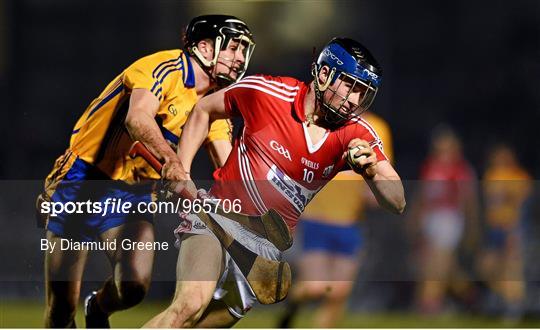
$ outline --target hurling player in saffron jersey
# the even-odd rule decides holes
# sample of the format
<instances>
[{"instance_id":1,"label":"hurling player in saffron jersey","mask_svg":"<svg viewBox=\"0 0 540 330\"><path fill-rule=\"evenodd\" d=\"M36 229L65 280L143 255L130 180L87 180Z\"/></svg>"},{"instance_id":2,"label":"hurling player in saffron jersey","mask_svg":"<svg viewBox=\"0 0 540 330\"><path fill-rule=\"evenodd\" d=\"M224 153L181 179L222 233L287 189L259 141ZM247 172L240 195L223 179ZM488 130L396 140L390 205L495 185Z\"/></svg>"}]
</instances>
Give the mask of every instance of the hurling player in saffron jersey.
<instances>
[{"instance_id":1,"label":"hurling player in saffron jersey","mask_svg":"<svg viewBox=\"0 0 540 330\"><path fill-rule=\"evenodd\" d=\"M245 23L233 16L207 15L194 18L186 29L184 49L161 51L137 60L115 78L89 106L75 125L67 152L57 160L53 170L46 179L44 199L59 202L86 200L88 188L82 184L94 180L111 180L105 191L98 196L98 202L113 198L134 203L151 202L151 185L135 185L135 183L161 177L143 159L130 159L127 152L135 139L143 142L164 164L161 176L169 180L183 179L185 171L171 145L176 145L188 114L196 102L211 90L223 87L241 78L247 67L254 45L252 34ZM87 297L85 309L87 327L109 328L108 316L113 312L134 306L143 299L150 283L154 254L152 250L123 251L119 249L107 253L113 267L113 274L99 291ZM47 237L50 242L57 242L64 238L82 241L120 241L126 238L142 243L155 242L151 214L128 213L124 214L115 213L78 216L63 213L46 221ZM52 253L46 252L46 301L45 326L50 327L75 327L74 319L84 267L88 251L63 251L57 249ZM231 128L227 120L216 120L204 136L215 165L222 166L231 150Z\"/></svg>"},{"instance_id":2,"label":"hurling player in saffron jersey","mask_svg":"<svg viewBox=\"0 0 540 330\"><path fill-rule=\"evenodd\" d=\"M340 171L347 168L345 157L350 147L362 146L354 163L352 168L364 177L381 205L396 213L402 213L405 206L404 190L400 178L382 151L381 142L373 128L358 116L371 105L381 82L381 69L371 53L361 44L348 38L335 38L323 49L313 67L313 82L307 84L290 77L250 76L225 89L201 99L192 112L182 134L178 152L183 165L189 170L194 156L209 130L209 123L217 119L241 116L244 122L243 130L224 166L215 174L216 182L210 191L210 196L221 199L241 199L242 213L259 215L271 208L278 211L293 230L300 215L315 193ZM177 268L177 287L173 302L168 308L146 324L150 327L231 326L251 308L256 299L251 288L229 255L196 215L184 216L176 232L181 242ZM259 255L276 260L281 258L281 252L267 240L238 226L226 217L216 217L222 226L232 234L238 242ZM185 281L203 276L205 281Z\"/></svg>"}]
</instances>

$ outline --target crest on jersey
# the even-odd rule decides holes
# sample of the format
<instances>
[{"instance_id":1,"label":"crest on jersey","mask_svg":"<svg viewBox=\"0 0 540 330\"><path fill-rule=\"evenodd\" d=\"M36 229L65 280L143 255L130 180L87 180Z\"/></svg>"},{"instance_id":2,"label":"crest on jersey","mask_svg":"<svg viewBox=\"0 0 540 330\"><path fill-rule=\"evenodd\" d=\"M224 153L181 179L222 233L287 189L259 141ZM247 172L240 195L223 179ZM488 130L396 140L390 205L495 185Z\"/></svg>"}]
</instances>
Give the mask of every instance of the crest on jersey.
<instances>
[{"instance_id":1,"label":"crest on jersey","mask_svg":"<svg viewBox=\"0 0 540 330\"><path fill-rule=\"evenodd\" d=\"M168 109L169 113L170 113L175 116L177 115L177 110L173 104L170 104L168 107Z\"/></svg>"},{"instance_id":2,"label":"crest on jersey","mask_svg":"<svg viewBox=\"0 0 540 330\"><path fill-rule=\"evenodd\" d=\"M270 143L269 142L271 148L276 151L281 155L290 161L292 161L289 150L280 144L276 141L275 140L271 140Z\"/></svg>"},{"instance_id":3,"label":"crest on jersey","mask_svg":"<svg viewBox=\"0 0 540 330\"><path fill-rule=\"evenodd\" d=\"M325 169L324 169L322 174L322 178L326 178L325 179L329 177L332 172L334 168L334 167L333 163L332 165L325 167Z\"/></svg>"}]
</instances>

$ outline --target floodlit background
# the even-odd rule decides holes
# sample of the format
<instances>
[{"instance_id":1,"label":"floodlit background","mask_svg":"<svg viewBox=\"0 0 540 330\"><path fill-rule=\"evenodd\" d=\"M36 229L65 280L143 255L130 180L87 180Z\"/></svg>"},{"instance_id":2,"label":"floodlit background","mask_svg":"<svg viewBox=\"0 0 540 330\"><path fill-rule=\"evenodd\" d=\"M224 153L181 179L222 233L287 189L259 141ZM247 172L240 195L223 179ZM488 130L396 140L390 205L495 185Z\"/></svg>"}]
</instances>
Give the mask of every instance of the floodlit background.
<instances>
[{"instance_id":1,"label":"floodlit background","mask_svg":"<svg viewBox=\"0 0 540 330\"><path fill-rule=\"evenodd\" d=\"M292 76L308 82L314 47L318 50L333 36L348 36L366 44L384 68L383 84L372 110L387 121L392 131L395 165L407 186L408 210L403 217L389 216L372 209L359 216L366 228L365 256L343 325L349 327L436 326L466 327L526 324L540 326L535 320L540 313L540 270L537 266L539 233L538 186L534 180L540 173L540 140L537 135L540 116L540 2L519 0L509 1L389 1L150 1L0 0L0 136L3 142L0 151L0 225L1 268L0 301L0 327L40 326L43 309L42 255L37 244L43 233L34 226L32 197L57 158L66 149L74 123L87 105L121 70L140 57L164 49L179 48L182 29L195 15L216 13L236 15L246 21L254 33L257 44L248 72ZM462 145L463 156L471 170L471 180L457 184L475 198L481 238L489 231L487 187L483 184L493 146L502 142L510 145L521 168L528 173L531 180L515 179L509 189L521 196L514 204L517 216L514 228L520 232L514 251L523 262L522 272L501 276L497 280L524 281L525 294L519 305L517 322L511 306L491 285L482 271L486 250L481 239L472 251L459 242L455 250L455 262L462 271L457 284L446 287L435 309L422 298L422 285L428 280L442 281L439 270L423 273L426 241L414 227L432 205L424 192L439 189L424 182L434 179L423 172L433 136L440 132L442 124L452 129ZM173 286L165 281L155 281L147 300L135 309L113 316L113 326L138 327L170 300ZM273 327L284 303L267 308L255 308L239 326ZM174 272L175 250L158 256L156 274ZM170 241L174 219L164 219L157 224L158 237ZM210 179L210 166L205 155L200 155L195 178ZM103 256L97 254L89 263L107 275L109 265ZM83 287L83 295L98 284L87 282ZM309 317L303 316L297 325L310 326ZM302 255L296 249L290 253L292 262Z\"/></svg>"}]
</instances>

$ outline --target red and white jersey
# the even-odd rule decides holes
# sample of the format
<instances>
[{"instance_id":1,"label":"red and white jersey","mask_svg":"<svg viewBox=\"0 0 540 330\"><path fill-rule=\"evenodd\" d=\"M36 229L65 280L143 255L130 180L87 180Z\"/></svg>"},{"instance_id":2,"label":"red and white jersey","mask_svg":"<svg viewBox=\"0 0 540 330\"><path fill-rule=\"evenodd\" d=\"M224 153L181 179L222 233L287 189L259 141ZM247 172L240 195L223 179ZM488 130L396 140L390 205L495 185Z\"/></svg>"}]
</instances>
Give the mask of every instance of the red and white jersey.
<instances>
[{"instance_id":1,"label":"red and white jersey","mask_svg":"<svg viewBox=\"0 0 540 330\"><path fill-rule=\"evenodd\" d=\"M242 213L259 215L272 208L282 215L291 229L295 228L298 218L314 195L346 165L342 156L352 138L360 138L368 141L375 152L379 161L386 160L382 147L382 143L371 126L360 118L352 120L336 130L327 130L323 138L317 143L313 144L307 130L305 114L303 104L309 86L291 77L249 76L229 87L225 93L225 109L232 116L242 115L244 122L244 128L241 137L235 141L234 148L224 166L214 174L216 181L210 193L217 198L233 200L241 199Z\"/></svg>"},{"instance_id":2,"label":"red and white jersey","mask_svg":"<svg viewBox=\"0 0 540 330\"><path fill-rule=\"evenodd\" d=\"M431 210L443 209L455 211L460 211L462 208L463 197L470 196L471 190L474 190L474 172L471 165L464 159L458 159L450 163L443 162L433 157L428 157L422 165L421 169L420 178L423 188L422 198L423 198L426 211Z\"/></svg>"}]
</instances>

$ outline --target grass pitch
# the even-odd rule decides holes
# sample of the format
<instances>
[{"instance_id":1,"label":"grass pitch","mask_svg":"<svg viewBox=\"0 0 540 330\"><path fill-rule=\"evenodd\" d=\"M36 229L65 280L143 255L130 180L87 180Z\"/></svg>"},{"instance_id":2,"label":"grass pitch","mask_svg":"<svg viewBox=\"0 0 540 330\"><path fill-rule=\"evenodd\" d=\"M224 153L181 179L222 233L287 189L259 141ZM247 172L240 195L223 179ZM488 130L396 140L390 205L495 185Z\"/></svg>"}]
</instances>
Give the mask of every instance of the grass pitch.
<instances>
[{"instance_id":1,"label":"grass pitch","mask_svg":"<svg viewBox=\"0 0 540 330\"><path fill-rule=\"evenodd\" d=\"M508 324L493 318L478 317L446 314L437 316L423 317L410 313L348 313L340 326L346 328L449 328L495 328L512 326L540 328L540 321L530 321L517 324ZM19 301L1 300L0 305L0 328L31 328L43 326L43 303L32 301ZM145 301L135 308L114 314L111 318L111 326L115 328L139 328L147 321L166 307L166 302ZM278 317L283 312L284 304L272 307L256 306L244 319L237 323L236 328L270 328L275 327ZM310 328L313 317L313 310L305 309L297 318L294 327ZM79 327L85 326L82 311L82 306L80 306L76 319Z\"/></svg>"}]
</instances>

